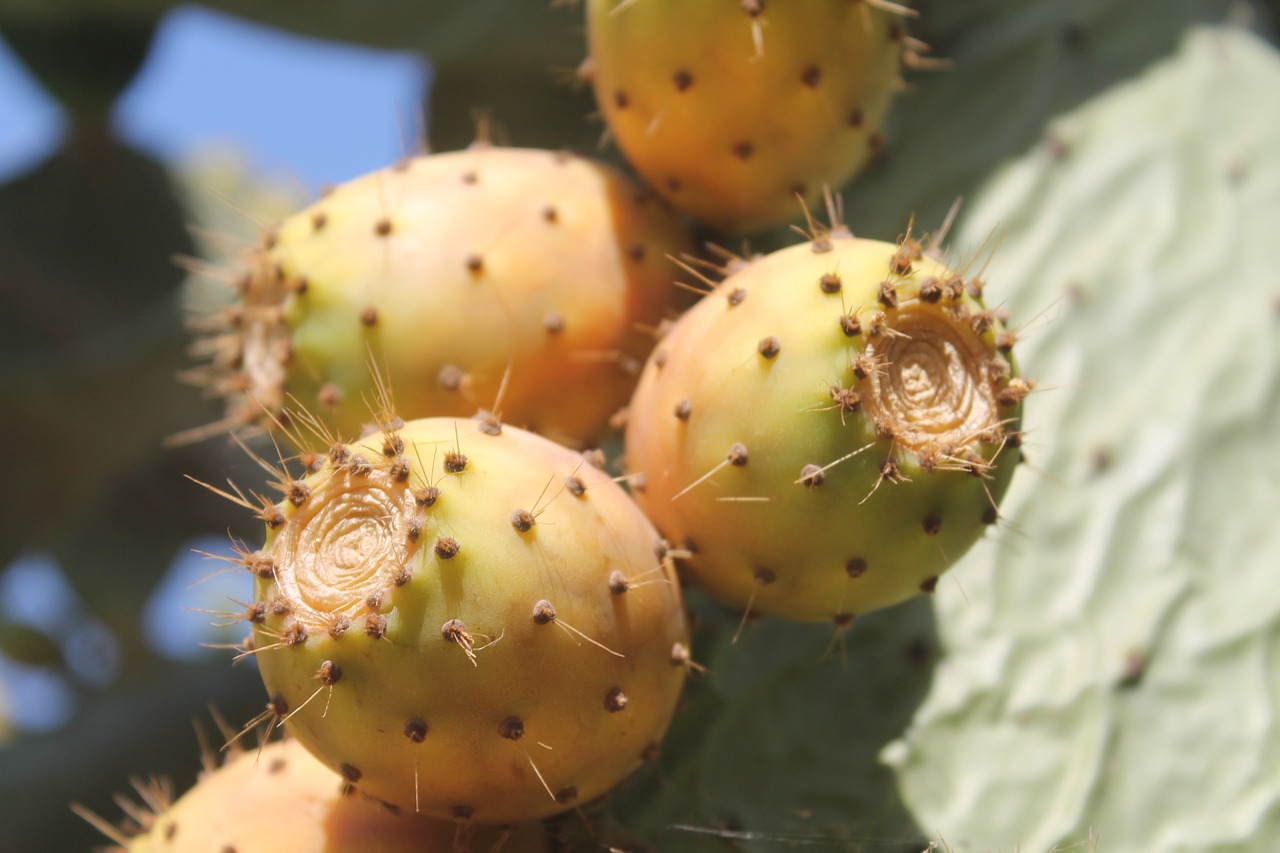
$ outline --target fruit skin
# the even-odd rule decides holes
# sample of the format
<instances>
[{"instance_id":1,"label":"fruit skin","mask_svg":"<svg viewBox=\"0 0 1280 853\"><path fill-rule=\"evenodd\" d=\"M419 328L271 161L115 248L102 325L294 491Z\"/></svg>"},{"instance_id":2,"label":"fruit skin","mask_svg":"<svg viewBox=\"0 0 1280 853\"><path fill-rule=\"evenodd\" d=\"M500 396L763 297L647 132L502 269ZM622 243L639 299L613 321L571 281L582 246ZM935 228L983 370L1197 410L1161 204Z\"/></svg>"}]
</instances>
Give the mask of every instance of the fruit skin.
<instances>
[{"instance_id":1,"label":"fruit skin","mask_svg":"<svg viewBox=\"0 0 1280 853\"><path fill-rule=\"evenodd\" d=\"M753 232L797 217L796 192L816 205L825 186L839 187L857 173L885 142L878 132L899 85L903 31L900 18L871 4L836 0L807 0L801 4L728 0L587 0L588 61L585 66L610 135L637 172L668 202L726 233Z\"/></svg>"},{"instance_id":2,"label":"fruit skin","mask_svg":"<svg viewBox=\"0 0 1280 853\"><path fill-rule=\"evenodd\" d=\"M982 285L925 256L910 236L898 245L856 238L841 229L755 260L735 263L735 271L672 327L654 350L630 406L625 461L637 484L636 498L663 534L685 554L681 574L730 607L806 620L833 619L841 628L859 615L932 590L939 577L998 517L996 506L1007 487L1018 457L1020 411L1029 384L1015 376L1006 352L1013 337L974 295Z\"/></svg>"},{"instance_id":3,"label":"fruit skin","mask_svg":"<svg viewBox=\"0 0 1280 853\"><path fill-rule=\"evenodd\" d=\"M620 487L580 455L536 435L490 422L436 418L397 424L350 445L337 444L281 504L263 510L270 530L264 550L244 560L255 573L255 603L250 608L254 653L275 714L296 737L367 796L408 811L485 823L517 822L557 814L602 795L652 755L670 720L684 680L688 630L673 566L652 526Z\"/></svg>"},{"instance_id":4,"label":"fruit skin","mask_svg":"<svg viewBox=\"0 0 1280 853\"><path fill-rule=\"evenodd\" d=\"M318 412L342 435L355 435L369 419L370 361L377 362L397 385L397 409L407 417L470 415L497 406L503 419L576 446L587 446L625 402L653 338L642 330L661 321L675 293L668 256L690 251L690 239L675 215L615 169L567 153L476 145L467 150L416 157L342 185L275 227L248 260L237 304L203 324L213 334L196 348L212 362L194 377L228 399L227 421L192 433L193 437L251 424L270 425L292 399Z\"/></svg>"},{"instance_id":5,"label":"fruit skin","mask_svg":"<svg viewBox=\"0 0 1280 853\"><path fill-rule=\"evenodd\" d=\"M460 838L456 824L416 815L399 815L359 797L344 780L312 756L296 740L270 742L257 752L234 750L219 768L208 767L196 784L170 806L156 812L134 810L146 825L121 848L129 853L200 853L234 850L238 853L326 853L330 851L377 851L385 853L455 853ZM554 848L546 832L537 825L515 826L505 838L503 829L475 829L462 849L489 850L501 840L501 849L513 853L550 853Z\"/></svg>"}]
</instances>

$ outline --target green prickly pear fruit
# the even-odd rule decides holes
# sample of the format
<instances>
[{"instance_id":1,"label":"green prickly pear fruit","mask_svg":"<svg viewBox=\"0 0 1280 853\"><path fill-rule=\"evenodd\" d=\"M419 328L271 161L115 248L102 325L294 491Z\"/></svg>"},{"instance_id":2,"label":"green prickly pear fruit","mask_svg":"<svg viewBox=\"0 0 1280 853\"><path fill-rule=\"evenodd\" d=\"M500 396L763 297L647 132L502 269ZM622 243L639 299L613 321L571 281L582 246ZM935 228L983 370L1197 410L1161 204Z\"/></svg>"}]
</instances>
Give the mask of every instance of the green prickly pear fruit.
<instances>
[{"instance_id":1,"label":"green prickly pear fruit","mask_svg":"<svg viewBox=\"0 0 1280 853\"><path fill-rule=\"evenodd\" d=\"M500 409L500 417L574 446L586 446L628 397L653 338L643 330L661 321L673 293L667 256L689 250L690 239L672 212L614 169L567 153L478 145L463 151L416 157L342 185L271 230L239 279L240 301L210 320L211 336L197 347L212 363L193 377L229 400L226 421L191 433L191 438L251 424L271 424L291 399L319 412L342 434L355 435L368 419L369 360L384 366L399 390L398 408L408 416L471 416L481 409Z\"/></svg>"},{"instance_id":2,"label":"green prickly pear fruit","mask_svg":"<svg viewBox=\"0 0 1280 853\"><path fill-rule=\"evenodd\" d=\"M881 0L807 0L801 3L766 0L590 0L587 4L588 61L583 65L610 134L636 171L671 204L726 232L750 232L794 218L797 194L818 203L824 186L840 186L852 177L885 143L879 131L895 91L900 87L905 34L901 19L913 11Z\"/></svg>"},{"instance_id":3,"label":"green prickly pear fruit","mask_svg":"<svg viewBox=\"0 0 1280 853\"><path fill-rule=\"evenodd\" d=\"M686 576L721 601L747 611L810 620L831 619L842 628L855 616L933 589L940 575L998 520L997 508L1019 457L1021 403L1030 386L1015 374L1009 354L1014 336L980 300L982 281L947 267L910 234L899 244L857 239L842 227L751 262L734 260L733 271L659 340L630 406L625 455L638 500L665 537L678 546Z\"/></svg>"},{"instance_id":4,"label":"green prickly pear fruit","mask_svg":"<svg viewBox=\"0 0 1280 853\"><path fill-rule=\"evenodd\" d=\"M364 795L409 812L483 823L505 823L546 817L599 797L652 756L674 710L688 663L687 625L671 559L653 527L622 488L584 456L531 433L486 420L422 419L405 423L384 414L382 430L310 458L313 474L284 483L286 499L261 511L269 530L265 547L242 560L255 575L251 647L270 697L263 719L274 718Z\"/></svg>"},{"instance_id":5,"label":"green prickly pear fruit","mask_svg":"<svg viewBox=\"0 0 1280 853\"><path fill-rule=\"evenodd\" d=\"M219 768L206 758L206 768L196 785L171 804L166 784L134 782L142 804L125 809L130 818L124 826L114 826L82 809L78 811L127 853L203 853L233 850L237 853L316 853L376 850L383 853L456 853L460 850L501 850L511 853L548 853L555 848L544 829L534 824L504 829L476 827L467 838L459 835L457 824L420 815L401 815L362 798L342 779L292 739L269 743L256 752L233 750Z\"/></svg>"}]
</instances>

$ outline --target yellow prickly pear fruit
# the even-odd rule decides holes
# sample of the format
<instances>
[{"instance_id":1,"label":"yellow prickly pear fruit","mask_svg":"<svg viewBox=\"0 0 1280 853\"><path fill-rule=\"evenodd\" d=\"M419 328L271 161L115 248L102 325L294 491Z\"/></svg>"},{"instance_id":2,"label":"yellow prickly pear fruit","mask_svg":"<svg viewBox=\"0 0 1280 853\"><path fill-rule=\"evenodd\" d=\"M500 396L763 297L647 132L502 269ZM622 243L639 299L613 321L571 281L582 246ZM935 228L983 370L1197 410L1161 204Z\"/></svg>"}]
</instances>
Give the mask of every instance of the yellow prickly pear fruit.
<instances>
[{"instance_id":1,"label":"yellow prickly pear fruit","mask_svg":"<svg viewBox=\"0 0 1280 853\"><path fill-rule=\"evenodd\" d=\"M360 797L343 779L311 755L295 739L269 743L256 752L234 749L220 767L210 760L197 784L172 803L163 784L134 782L143 805L126 809L130 816L125 827L114 826L81 810L82 814L117 844L121 853L321 853L373 851L380 853L456 853L460 850L488 851L496 848L513 853L549 853L556 848L541 826L529 825L504 829L478 827L461 836L456 824L419 815L401 815Z\"/></svg>"},{"instance_id":2,"label":"yellow prickly pear fruit","mask_svg":"<svg viewBox=\"0 0 1280 853\"><path fill-rule=\"evenodd\" d=\"M674 292L668 257L690 250L690 239L679 222L658 200L612 168L566 153L478 145L463 151L420 156L349 182L279 224L248 260L236 303L204 324L211 334L197 348L211 363L192 377L229 401L226 421L189 433L193 438L251 424L272 425L292 400L324 416L340 434L355 435L369 418L370 359L381 365L397 385L397 407L406 417L463 416L498 407L501 418L576 447L588 446L627 399L653 339L647 329L662 321Z\"/></svg>"},{"instance_id":3,"label":"yellow prickly pear fruit","mask_svg":"<svg viewBox=\"0 0 1280 853\"><path fill-rule=\"evenodd\" d=\"M680 549L682 573L721 601L747 611L846 625L856 616L934 589L940 575L1000 518L997 508L1019 459L1021 407L1031 384L1017 375L1011 355L1014 336L981 301L981 279L952 269L908 234L899 244L856 238L842 227L814 234L812 240L750 261L735 261L732 272L659 341L630 406L625 454L638 500L663 534Z\"/></svg>"},{"instance_id":4,"label":"yellow prickly pear fruit","mask_svg":"<svg viewBox=\"0 0 1280 853\"><path fill-rule=\"evenodd\" d=\"M270 697L267 712L364 795L404 811L482 823L505 823L547 817L601 796L653 754L674 710L688 664L686 619L671 560L657 533L624 491L582 455L534 434L488 420L422 419L406 423L384 416L381 429L353 443L335 442L302 480L285 481L286 499L261 511L269 530L265 547L242 561L255 575L255 599L245 618L252 623L252 651Z\"/></svg>"},{"instance_id":5,"label":"yellow prickly pear fruit","mask_svg":"<svg viewBox=\"0 0 1280 853\"><path fill-rule=\"evenodd\" d=\"M817 203L824 186L839 187L859 171L884 142L879 129L900 82L905 33L901 19L914 13L907 7L879 0L805 0L801 3L766 0L589 0L587 4L588 60L584 66L610 134L635 170L669 203L726 232L751 232L792 219L797 214L796 195Z\"/></svg>"}]
</instances>

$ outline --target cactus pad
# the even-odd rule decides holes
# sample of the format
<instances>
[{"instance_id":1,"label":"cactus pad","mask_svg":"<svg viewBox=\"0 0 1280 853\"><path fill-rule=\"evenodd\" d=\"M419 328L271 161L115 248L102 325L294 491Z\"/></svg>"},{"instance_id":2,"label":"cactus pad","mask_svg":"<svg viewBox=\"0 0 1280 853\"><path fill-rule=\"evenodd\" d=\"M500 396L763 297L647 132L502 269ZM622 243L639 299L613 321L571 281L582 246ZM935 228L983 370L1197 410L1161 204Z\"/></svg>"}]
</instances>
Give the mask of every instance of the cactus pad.
<instances>
[{"instance_id":1,"label":"cactus pad","mask_svg":"<svg viewBox=\"0 0 1280 853\"><path fill-rule=\"evenodd\" d=\"M886 753L920 825L940 832L957 849L1065 849L1095 836L1100 850L1263 850L1280 831L1280 733L1277 728L1280 592L1275 581L1280 472L1280 360L1274 251L1276 188L1280 186L1280 112L1256 108L1280 90L1280 57L1253 36L1227 29L1193 30L1178 55L1050 125L1047 142L1000 173L976 198L964 229L972 240L998 222L1007 231L991 275L1018 285L1009 307L1020 316L1051 312L1021 350L1027 366L1058 389L1040 396L1027 422L1030 451L1049 476L1016 482L1003 506L1023 535L985 543L970 557L964 600L953 590L937 598L939 628L946 648L929 695L904 738ZM1038 451L1030 438L1048 431L1056 438Z\"/></svg>"}]
</instances>

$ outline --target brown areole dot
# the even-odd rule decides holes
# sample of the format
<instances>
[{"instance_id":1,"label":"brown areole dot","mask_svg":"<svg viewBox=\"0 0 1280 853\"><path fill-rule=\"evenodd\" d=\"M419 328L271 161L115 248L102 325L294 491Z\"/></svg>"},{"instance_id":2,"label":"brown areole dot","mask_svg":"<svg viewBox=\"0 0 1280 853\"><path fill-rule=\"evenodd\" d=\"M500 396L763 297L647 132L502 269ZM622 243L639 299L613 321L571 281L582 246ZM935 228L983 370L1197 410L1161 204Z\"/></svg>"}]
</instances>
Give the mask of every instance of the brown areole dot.
<instances>
[{"instance_id":1,"label":"brown areole dot","mask_svg":"<svg viewBox=\"0 0 1280 853\"><path fill-rule=\"evenodd\" d=\"M772 570L766 567L758 566L753 571L753 577L757 584L764 586L770 585L776 581L776 573Z\"/></svg>"},{"instance_id":2,"label":"brown areole dot","mask_svg":"<svg viewBox=\"0 0 1280 853\"><path fill-rule=\"evenodd\" d=\"M758 351L760 355L767 359L772 359L777 356L780 351L780 342L777 336L769 336L760 340L758 344Z\"/></svg>"},{"instance_id":3,"label":"brown areole dot","mask_svg":"<svg viewBox=\"0 0 1280 853\"><path fill-rule=\"evenodd\" d=\"M466 171L461 175L462 182L467 185L475 185L478 181L478 175L473 171Z\"/></svg>"},{"instance_id":4,"label":"brown areole dot","mask_svg":"<svg viewBox=\"0 0 1280 853\"><path fill-rule=\"evenodd\" d=\"M805 68L801 76L801 81L806 87L815 88L820 84L822 74L820 67L815 64Z\"/></svg>"},{"instance_id":5,"label":"brown areole dot","mask_svg":"<svg viewBox=\"0 0 1280 853\"><path fill-rule=\"evenodd\" d=\"M610 592L615 595L621 595L626 593L629 588L629 582L623 573L619 570L614 570L611 574L608 581Z\"/></svg>"},{"instance_id":6,"label":"brown areole dot","mask_svg":"<svg viewBox=\"0 0 1280 853\"><path fill-rule=\"evenodd\" d=\"M350 628L351 620L346 616L339 616L328 629L328 633L331 638L337 640Z\"/></svg>"},{"instance_id":7,"label":"brown areole dot","mask_svg":"<svg viewBox=\"0 0 1280 853\"><path fill-rule=\"evenodd\" d=\"M401 456L394 459L388 469L389 476L396 482L404 483L408 479L410 472L410 463L405 457Z\"/></svg>"},{"instance_id":8,"label":"brown areole dot","mask_svg":"<svg viewBox=\"0 0 1280 853\"><path fill-rule=\"evenodd\" d=\"M416 487L410 491L417 505L423 507L431 507L437 502L440 496L440 490L434 486L428 486L424 487Z\"/></svg>"},{"instance_id":9,"label":"brown areole dot","mask_svg":"<svg viewBox=\"0 0 1280 853\"><path fill-rule=\"evenodd\" d=\"M833 621L836 630L840 631L847 630L852 624L856 614L848 613L839 613L834 616Z\"/></svg>"},{"instance_id":10,"label":"brown areole dot","mask_svg":"<svg viewBox=\"0 0 1280 853\"><path fill-rule=\"evenodd\" d=\"M744 160L750 159L754 151L754 147L752 143L748 141L741 141L733 145L732 152L738 158Z\"/></svg>"},{"instance_id":11,"label":"brown areole dot","mask_svg":"<svg viewBox=\"0 0 1280 853\"><path fill-rule=\"evenodd\" d=\"M513 527L518 531L523 533L528 531L535 525L535 518L531 513L523 509L518 509L510 515L510 521Z\"/></svg>"},{"instance_id":12,"label":"brown areole dot","mask_svg":"<svg viewBox=\"0 0 1280 853\"><path fill-rule=\"evenodd\" d=\"M854 128L861 128L864 122L864 114L861 108L855 108L848 114L847 123Z\"/></svg>"},{"instance_id":13,"label":"brown areole dot","mask_svg":"<svg viewBox=\"0 0 1280 853\"><path fill-rule=\"evenodd\" d=\"M282 634L282 641L286 647L292 647L304 644L308 637L308 631L305 625L299 622L295 622L288 627Z\"/></svg>"},{"instance_id":14,"label":"brown areole dot","mask_svg":"<svg viewBox=\"0 0 1280 853\"><path fill-rule=\"evenodd\" d=\"M687 665L691 659L690 654L686 646L682 643L676 642L672 648L670 657L672 665L680 666Z\"/></svg>"},{"instance_id":15,"label":"brown areole dot","mask_svg":"<svg viewBox=\"0 0 1280 853\"><path fill-rule=\"evenodd\" d=\"M941 532L942 526L942 518L936 514L932 514L923 518L922 527L926 535L935 536Z\"/></svg>"},{"instance_id":16,"label":"brown areole dot","mask_svg":"<svg viewBox=\"0 0 1280 853\"><path fill-rule=\"evenodd\" d=\"M477 254L471 254L467 256L465 263L467 269L473 277L478 277L484 272L484 262L482 257Z\"/></svg>"},{"instance_id":17,"label":"brown areole dot","mask_svg":"<svg viewBox=\"0 0 1280 853\"><path fill-rule=\"evenodd\" d=\"M451 364L442 367L438 375L437 380L441 387L448 391L457 391L461 386L464 374L460 368Z\"/></svg>"},{"instance_id":18,"label":"brown areole dot","mask_svg":"<svg viewBox=\"0 0 1280 853\"><path fill-rule=\"evenodd\" d=\"M270 528L274 529L283 525L286 520L285 514L281 508L273 504L262 507L264 508L257 513L257 517L262 521Z\"/></svg>"},{"instance_id":19,"label":"brown areole dot","mask_svg":"<svg viewBox=\"0 0 1280 853\"><path fill-rule=\"evenodd\" d=\"M360 322L367 327L371 327L377 324L378 320L378 312L376 307L368 306L360 313Z\"/></svg>"},{"instance_id":20,"label":"brown areole dot","mask_svg":"<svg viewBox=\"0 0 1280 853\"><path fill-rule=\"evenodd\" d=\"M741 443L734 443L731 447L726 457L729 462L735 466L741 467L746 465L748 461L748 452L746 446Z\"/></svg>"},{"instance_id":21,"label":"brown areole dot","mask_svg":"<svg viewBox=\"0 0 1280 853\"><path fill-rule=\"evenodd\" d=\"M365 633L373 639L381 639L386 636L387 628L387 620L385 616L375 613L371 613L366 616L365 627Z\"/></svg>"},{"instance_id":22,"label":"brown areole dot","mask_svg":"<svg viewBox=\"0 0 1280 853\"><path fill-rule=\"evenodd\" d=\"M264 579L272 578L275 572L276 565L274 559L269 555L258 551L248 555L245 559L246 567L257 576Z\"/></svg>"},{"instance_id":23,"label":"brown areole dot","mask_svg":"<svg viewBox=\"0 0 1280 853\"><path fill-rule=\"evenodd\" d=\"M628 702L628 698L624 692L618 687L613 687L606 695L604 699L604 707L606 711L615 713L624 710Z\"/></svg>"},{"instance_id":24,"label":"brown areole dot","mask_svg":"<svg viewBox=\"0 0 1280 853\"><path fill-rule=\"evenodd\" d=\"M450 450L445 453L443 465L445 471L449 473L457 474L465 470L468 460L467 456L455 450Z\"/></svg>"},{"instance_id":25,"label":"brown areole dot","mask_svg":"<svg viewBox=\"0 0 1280 853\"><path fill-rule=\"evenodd\" d=\"M801 472L800 482L808 489L812 489L822 485L825 481L825 473L821 466L811 463L804 466Z\"/></svg>"},{"instance_id":26,"label":"brown areole dot","mask_svg":"<svg viewBox=\"0 0 1280 853\"><path fill-rule=\"evenodd\" d=\"M311 223L313 231L318 232L324 228L328 221L328 214L322 211L316 211L311 218Z\"/></svg>"},{"instance_id":27,"label":"brown areole dot","mask_svg":"<svg viewBox=\"0 0 1280 853\"><path fill-rule=\"evenodd\" d=\"M361 454L354 454L349 459L346 466L348 471L355 476L360 477L367 477L373 472L373 464Z\"/></svg>"},{"instance_id":28,"label":"brown areole dot","mask_svg":"<svg viewBox=\"0 0 1280 853\"><path fill-rule=\"evenodd\" d=\"M691 401L687 398L682 398L677 404L674 410L674 414L677 419L683 422L687 422L691 415L692 410Z\"/></svg>"},{"instance_id":29,"label":"brown areole dot","mask_svg":"<svg viewBox=\"0 0 1280 853\"><path fill-rule=\"evenodd\" d=\"M673 82L677 91L684 92L692 85L693 81L692 75L686 70L680 69L673 74Z\"/></svg>"},{"instance_id":30,"label":"brown areole dot","mask_svg":"<svg viewBox=\"0 0 1280 853\"><path fill-rule=\"evenodd\" d=\"M841 315L840 322L841 329L845 336L852 337L859 335L862 330L861 323L853 312Z\"/></svg>"},{"instance_id":31,"label":"brown areole dot","mask_svg":"<svg viewBox=\"0 0 1280 853\"><path fill-rule=\"evenodd\" d=\"M555 793L554 798L557 803L564 804L570 803L578 798L578 792L575 786L566 786Z\"/></svg>"},{"instance_id":32,"label":"brown areole dot","mask_svg":"<svg viewBox=\"0 0 1280 853\"><path fill-rule=\"evenodd\" d=\"M541 599L535 603L532 612L533 621L537 624L542 625L548 624L554 621L556 617L556 613L552 604L547 599Z\"/></svg>"},{"instance_id":33,"label":"brown areole dot","mask_svg":"<svg viewBox=\"0 0 1280 853\"><path fill-rule=\"evenodd\" d=\"M897 308L899 303L898 295L893 284L887 281L880 282L878 290L877 298L881 305L889 309Z\"/></svg>"},{"instance_id":34,"label":"brown areole dot","mask_svg":"<svg viewBox=\"0 0 1280 853\"><path fill-rule=\"evenodd\" d=\"M344 779L353 784L357 783L362 777L362 772L353 765L346 763L341 763L339 767L340 772Z\"/></svg>"},{"instance_id":35,"label":"brown areole dot","mask_svg":"<svg viewBox=\"0 0 1280 853\"><path fill-rule=\"evenodd\" d=\"M441 559L450 559L457 555L460 549L459 543L452 537L438 537L434 547L435 554Z\"/></svg>"},{"instance_id":36,"label":"brown areole dot","mask_svg":"<svg viewBox=\"0 0 1280 853\"><path fill-rule=\"evenodd\" d=\"M630 102L628 97L625 92L619 89L614 91L614 102L616 107L620 109L624 109L628 107Z\"/></svg>"},{"instance_id":37,"label":"brown areole dot","mask_svg":"<svg viewBox=\"0 0 1280 853\"><path fill-rule=\"evenodd\" d=\"M460 643L465 645L470 644L472 640L471 636L467 631L463 622L459 619L451 619L444 623L441 628L442 637L449 642Z\"/></svg>"},{"instance_id":38,"label":"brown areole dot","mask_svg":"<svg viewBox=\"0 0 1280 853\"><path fill-rule=\"evenodd\" d=\"M412 743L422 743L425 739L428 729L427 724L420 719L414 718L405 722L403 729L405 735Z\"/></svg>"},{"instance_id":39,"label":"brown areole dot","mask_svg":"<svg viewBox=\"0 0 1280 853\"><path fill-rule=\"evenodd\" d=\"M340 666L336 663L330 660L326 660L320 665L317 676L322 683L331 686L337 683L342 678L342 671Z\"/></svg>"},{"instance_id":40,"label":"brown areole dot","mask_svg":"<svg viewBox=\"0 0 1280 853\"><path fill-rule=\"evenodd\" d=\"M522 720L517 716L512 715L505 718L498 724L498 733L502 738L514 741L518 741L524 735L524 726Z\"/></svg>"},{"instance_id":41,"label":"brown areole dot","mask_svg":"<svg viewBox=\"0 0 1280 853\"><path fill-rule=\"evenodd\" d=\"M943 290L941 285L936 278L927 278L919 287L917 295L922 302L933 304L939 302L943 294Z\"/></svg>"},{"instance_id":42,"label":"brown areole dot","mask_svg":"<svg viewBox=\"0 0 1280 853\"><path fill-rule=\"evenodd\" d=\"M568 491L576 497L583 497L587 489L585 482L580 477L575 474L570 474L565 479L565 484Z\"/></svg>"},{"instance_id":43,"label":"brown areole dot","mask_svg":"<svg viewBox=\"0 0 1280 853\"><path fill-rule=\"evenodd\" d=\"M819 286L822 292L828 294L832 294L839 293L842 288L842 281L839 275L835 273L829 272L822 275L819 280Z\"/></svg>"},{"instance_id":44,"label":"brown areole dot","mask_svg":"<svg viewBox=\"0 0 1280 853\"><path fill-rule=\"evenodd\" d=\"M397 571L392 580L393 584L397 587L403 587L412 580L412 570L407 567L402 567Z\"/></svg>"},{"instance_id":45,"label":"brown areole dot","mask_svg":"<svg viewBox=\"0 0 1280 853\"><path fill-rule=\"evenodd\" d=\"M546 205L542 211L542 218L547 222L553 224L558 223L558 210L552 205Z\"/></svg>"},{"instance_id":46,"label":"brown areole dot","mask_svg":"<svg viewBox=\"0 0 1280 853\"><path fill-rule=\"evenodd\" d=\"M846 572L850 578L857 578L862 576L867 570L867 563L865 559L860 557L855 557L848 560L845 565Z\"/></svg>"},{"instance_id":47,"label":"brown areole dot","mask_svg":"<svg viewBox=\"0 0 1280 853\"><path fill-rule=\"evenodd\" d=\"M547 313L544 319L543 325L548 334L553 335L559 335L564 331L565 325L565 321L562 315L555 311Z\"/></svg>"},{"instance_id":48,"label":"brown areole dot","mask_svg":"<svg viewBox=\"0 0 1280 853\"><path fill-rule=\"evenodd\" d=\"M932 593L935 591L937 583L939 579L937 575L932 575L922 581L919 587L922 592L927 593Z\"/></svg>"},{"instance_id":49,"label":"brown areole dot","mask_svg":"<svg viewBox=\"0 0 1280 853\"><path fill-rule=\"evenodd\" d=\"M746 297L747 291L741 287L735 287L726 297L729 306L733 307L741 304Z\"/></svg>"},{"instance_id":50,"label":"brown areole dot","mask_svg":"<svg viewBox=\"0 0 1280 853\"><path fill-rule=\"evenodd\" d=\"M375 224L374 231L377 236L385 237L391 234L393 230L392 221L385 217L378 220Z\"/></svg>"},{"instance_id":51,"label":"brown areole dot","mask_svg":"<svg viewBox=\"0 0 1280 853\"><path fill-rule=\"evenodd\" d=\"M993 506L986 508L981 518L982 523L986 525L995 525L999 520L999 514L997 509Z\"/></svg>"}]
</instances>

